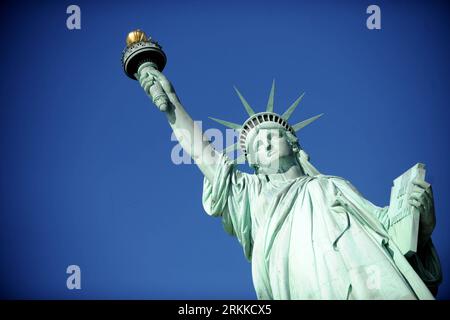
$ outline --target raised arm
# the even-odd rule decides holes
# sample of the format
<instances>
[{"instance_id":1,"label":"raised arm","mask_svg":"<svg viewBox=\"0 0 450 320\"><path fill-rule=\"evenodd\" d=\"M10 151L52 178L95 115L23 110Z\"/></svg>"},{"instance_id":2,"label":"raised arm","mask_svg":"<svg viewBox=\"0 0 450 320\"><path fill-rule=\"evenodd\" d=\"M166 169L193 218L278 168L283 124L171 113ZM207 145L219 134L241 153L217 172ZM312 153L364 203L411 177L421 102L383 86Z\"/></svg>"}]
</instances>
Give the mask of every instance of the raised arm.
<instances>
[{"instance_id":1,"label":"raised arm","mask_svg":"<svg viewBox=\"0 0 450 320\"><path fill-rule=\"evenodd\" d=\"M136 76L147 95L151 97L150 90L155 81L159 83L169 100L169 104L165 113L177 139L184 150L189 154L207 179L212 182L216 171L218 155L207 138L203 136L203 133L185 110L179 100L172 85L162 73L155 69L148 63L144 63L139 69Z\"/></svg>"}]
</instances>

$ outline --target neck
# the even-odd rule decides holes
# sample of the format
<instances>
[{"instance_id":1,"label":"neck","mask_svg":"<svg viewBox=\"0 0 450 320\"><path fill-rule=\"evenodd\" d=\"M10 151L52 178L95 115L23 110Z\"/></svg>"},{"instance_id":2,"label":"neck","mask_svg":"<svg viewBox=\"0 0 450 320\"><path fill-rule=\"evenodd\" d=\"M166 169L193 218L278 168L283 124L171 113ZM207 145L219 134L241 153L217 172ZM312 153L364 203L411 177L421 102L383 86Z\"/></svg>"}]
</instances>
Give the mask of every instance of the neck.
<instances>
[{"instance_id":1,"label":"neck","mask_svg":"<svg viewBox=\"0 0 450 320\"><path fill-rule=\"evenodd\" d=\"M301 167L296 160L291 157L288 157L284 159L281 159L280 164L278 170L274 171L261 170L259 174L270 175L273 179L277 176L283 180L291 180L305 175L305 174Z\"/></svg>"},{"instance_id":2,"label":"neck","mask_svg":"<svg viewBox=\"0 0 450 320\"><path fill-rule=\"evenodd\" d=\"M296 163L295 165L292 165L287 171L283 172L283 176L288 180L297 178L304 175L304 173L300 166L299 167Z\"/></svg>"}]
</instances>

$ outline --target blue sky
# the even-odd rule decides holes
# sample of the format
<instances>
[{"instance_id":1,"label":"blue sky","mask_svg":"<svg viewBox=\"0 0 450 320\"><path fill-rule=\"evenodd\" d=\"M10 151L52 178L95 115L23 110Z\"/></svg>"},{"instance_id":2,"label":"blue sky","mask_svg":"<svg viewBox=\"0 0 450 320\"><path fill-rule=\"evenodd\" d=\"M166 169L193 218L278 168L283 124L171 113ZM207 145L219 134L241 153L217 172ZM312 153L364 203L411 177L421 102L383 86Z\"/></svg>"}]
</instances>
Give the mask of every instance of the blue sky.
<instances>
[{"instance_id":1,"label":"blue sky","mask_svg":"<svg viewBox=\"0 0 450 320\"><path fill-rule=\"evenodd\" d=\"M165 118L151 103L137 83L124 75L120 62L126 33L140 27L162 44L168 58L165 74L173 83L185 107L195 120L203 120L204 129L218 127L207 116L243 123L247 117L232 87L236 85L256 110L264 110L272 81L276 78L275 111L282 112L304 91L305 97L292 117L294 123L323 112L324 117L300 132L300 140L315 166L323 173L341 176L351 181L366 198L380 206L388 205L392 180L416 163L427 164L427 179L433 186L438 223L433 238L441 258L445 279L450 272L449 137L450 114L447 95L450 83L448 4L436 1L260 1L128 1L124 2L88 1L48 2L2 2L0 30L4 44L0 53L2 72L0 92L0 298L105 299L255 299L250 268L237 241L223 231L220 220L206 216L201 203L203 177L194 165L173 165L170 155L175 145ZM82 275L82 290L66 289L66 267L72 264L80 265ZM366 9L372 3L381 7L382 30L368 30ZM81 30L67 30L66 9L72 3L81 7ZM450 298L450 284L444 279L438 298Z\"/></svg>"}]
</instances>

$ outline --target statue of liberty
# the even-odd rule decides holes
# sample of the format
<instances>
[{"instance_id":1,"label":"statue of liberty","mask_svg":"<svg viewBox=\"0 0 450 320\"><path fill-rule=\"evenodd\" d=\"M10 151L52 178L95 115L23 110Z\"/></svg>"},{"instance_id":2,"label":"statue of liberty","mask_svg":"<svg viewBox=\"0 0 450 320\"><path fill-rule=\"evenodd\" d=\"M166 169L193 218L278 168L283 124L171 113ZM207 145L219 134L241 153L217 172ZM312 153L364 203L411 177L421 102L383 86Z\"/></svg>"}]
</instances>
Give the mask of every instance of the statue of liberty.
<instances>
[{"instance_id":1,"label":"statue of liberty","mask_svg":"<svg viewBox=\"0 0 450 320\"><path fill-rule=\"evenodd\" d=\"M287 123L303 96L298 99L281 115L274 112L274 83L271 90L265 111L257 113L236 88L237 93L249 117L242 125L213 118L212 119L239 132L239 142L221 152L216 151L185 110L172 85L154 63L146 61L140 64L135 75L146 93L165 114L181 146L192 157L204 176L202 203L209 216L221 217L225 231L236 237L242 246L245 257L252 263L252 278L258 299L434 299L442 278L440 262L430 236L436 224L431 186L419 174L408 180L404 174L399 193L391 193L391 200L401 199L400 204L416 214L408 214L394 206L378 207L367 200L344 178L321 174L310 162L308 156L300 145L296 132L317 119L320 115L293 125ZM226 153L241 148L242 154L255 174L245 173L237 169L236 163ZM141 33L140 40L148 40Z\"/></svg>"}]
</instances>

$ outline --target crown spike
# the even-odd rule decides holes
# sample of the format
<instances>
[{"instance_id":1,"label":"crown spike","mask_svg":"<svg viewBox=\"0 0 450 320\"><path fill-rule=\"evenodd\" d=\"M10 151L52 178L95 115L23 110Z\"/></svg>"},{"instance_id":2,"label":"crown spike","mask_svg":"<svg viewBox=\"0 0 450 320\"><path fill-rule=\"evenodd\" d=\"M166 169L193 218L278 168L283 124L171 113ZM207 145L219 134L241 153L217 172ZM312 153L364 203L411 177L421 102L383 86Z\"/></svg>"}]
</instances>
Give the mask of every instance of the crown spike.
<instances>
[{"instance_id":1,"label":"crown spike","mask_svg":"<svg viewBox=\"0 0 450 320\"><path fill-rule=\"evenodd\" d=\"M303 121L296 124L291 127L295 130L293 131L298 131L305 127L316 120L317 119L323 115L323 113L318 115Z\"/></svg>"},{"instance_id":2,"label":"crown spike","mask_svg":"<svg viewBox=\"0 0 450 320\"><path fill-rule=\"evenodd\" d=\"M246 100L235 86L234 87L234 88L238 95L247 112L249 116L251 116L255 114L254 110L253 110Z\"/></svg>"},{"instance_id":3,"label":"crown spike","mask_svg":"<svg viewBox=\"0 0 450 320\"><path fill-rule=\"evenodd\" d=\"M285 111L281 117L284 118L282 119L288 120L292 114L295 110L299 103L302 99L305 94L306 93L302 93L300 97L288 108L286 112Z\"/></svg>"},{"instance_id":4,"label":"crown spike","mask_svg":"<svg viewBox=\"0 0 450 320\"><path fill-rule=\"evenodd\" d=\"M275 79L273 79L272 85L268 101L267 105L266 112L273 112L274 106L274 99L275 83Z\"/></svg>"},{"instance_id":5,"label":"crown spike","mask_svg":"<svg viewBox=\"0 0 450 320\"><path fill-rule=\"evenodd\" d=\"M242 125L226 121L211 117L207 117L210 118L212 120L217 122L229 128L236 129L240 129Z\"/></svg>"}]
</instances>

